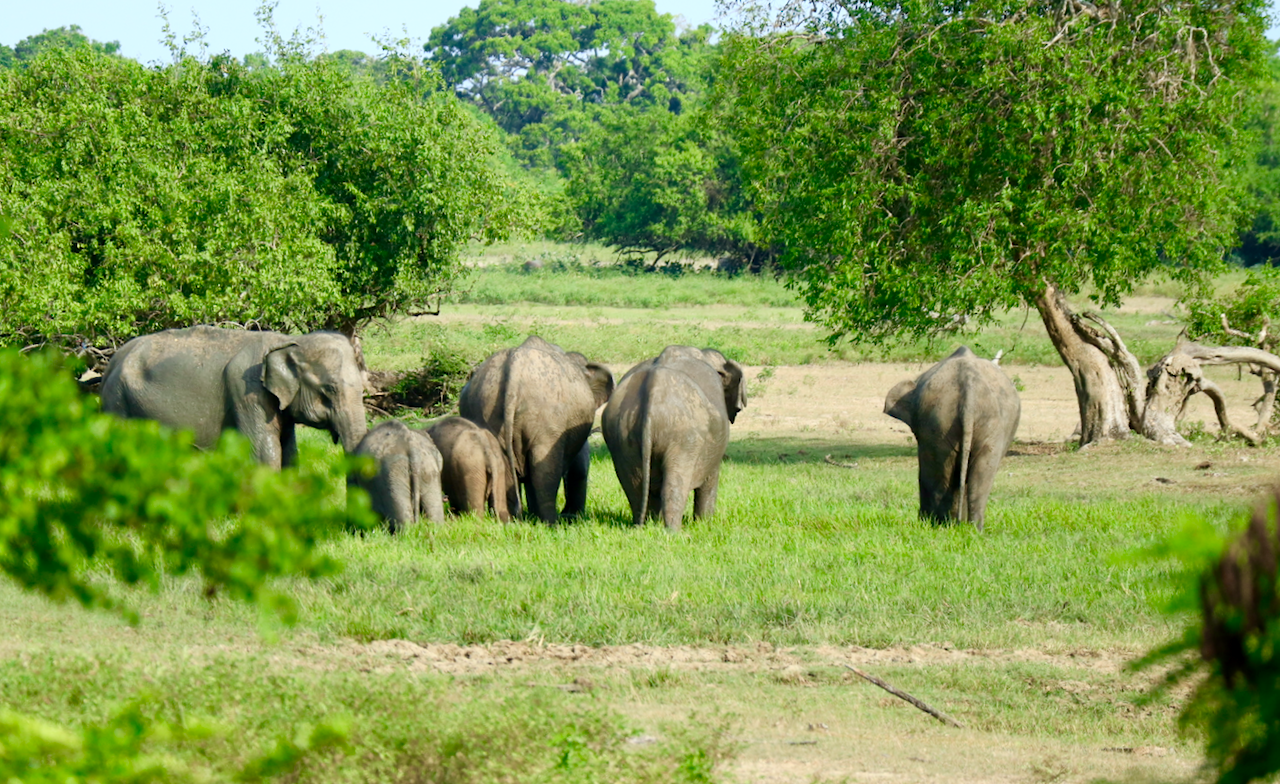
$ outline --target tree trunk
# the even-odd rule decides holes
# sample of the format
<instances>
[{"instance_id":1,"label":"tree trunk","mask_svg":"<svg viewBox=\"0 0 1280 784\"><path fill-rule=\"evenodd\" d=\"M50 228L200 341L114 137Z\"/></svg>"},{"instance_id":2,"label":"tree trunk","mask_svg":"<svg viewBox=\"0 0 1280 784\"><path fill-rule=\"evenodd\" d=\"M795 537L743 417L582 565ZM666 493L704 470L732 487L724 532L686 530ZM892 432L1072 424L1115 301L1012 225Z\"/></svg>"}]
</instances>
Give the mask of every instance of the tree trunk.
<instances>
[{"instance_id":1,"label":"tree trunk","mask_svg":"<svg viewBox=\"0 0 1280 784\"><path fill-rule=\"evenodd\" d=\"M1126 385L1108 355L1095 344L1096 336L1083 326L1072 312L1061 292L1049 284L1035 300L1035 305L1042 318L1051 340L1073 377L1080 413L1080 446L1108 440L1126 438L1132 430L1132 395L1126 396Z\"/></svg>"}]
</instances>

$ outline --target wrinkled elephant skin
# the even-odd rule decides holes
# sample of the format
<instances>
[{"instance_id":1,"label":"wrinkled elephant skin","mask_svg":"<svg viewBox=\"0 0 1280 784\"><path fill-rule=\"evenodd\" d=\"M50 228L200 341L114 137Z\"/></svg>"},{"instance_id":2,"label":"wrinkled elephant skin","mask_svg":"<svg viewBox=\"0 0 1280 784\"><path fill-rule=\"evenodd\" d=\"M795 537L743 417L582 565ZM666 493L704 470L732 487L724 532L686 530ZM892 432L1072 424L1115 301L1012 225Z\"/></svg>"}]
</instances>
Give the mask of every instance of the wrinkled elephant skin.
<instances>
[{"instance_id":1,"label":"wrinkled elephant skin","mask_svg":"<svg viewBox=\"0 0 1280 784\"><path fill-rule=\"evenodd\" d=\"M388 524L390 532L394 534L405 525L415 523L421 515L438 524L444 520L441 480L442 456L428 435L410 428L400 421L392 420L381 423L367 433L355 450L355 455L373 458L377 464L377 472L371 476L356 474L348 478L349 485L361 487L369 494L372 507Z\"/></svg>"},{"instance_id":2,"label":"wrinkled elephant skin","mask_svg":"<svg viewBox=\"0 0 1280 784\"><path fill-rule=\"evenodd\" d=\"M602 415L602 426L620 484L626 493L636 526L644 523L646 518L661 515L669 531L680 528L690 492L694 493L694 519L713 515L721 465L728 442L730 424L747 402L741 366L713 350L701 350L684 346L670 346L657 357L633 367L618 384Z\"/></svg>"},{"instance_id":3,"label":"wrinkled elephant skin","mask_svg":"<svg viewBox=\"0 0 1280 784\"><path fill-rule=\"evenodd\" d=\"M884 412L908 424L918 443L920 516L935 521L968 520L982 530L986 506L1000 463L1012 443L1020 418L1020 400L1013 384L994 362L979 358L964 346L913 381L902 381L887 395Z\"/></svg>"},{"instance_id":4,"label":"wrinkled elephant skin","mask_svg":"<svg viewBox=\"0 0 1280 784\"><path fill-rule=\"evenodd\" d=\"M518 485L501 445L492 432L462 417L448 417L437 422L428 429L428 433L440 451L443 461L441 477L442 488L454 513L460 514L473 513L482 514L488 507L501 521L506 522L521 512Z\"/></svg>"},{"instance_id":5,"label":"wrinkled elephant skin","mask_svg":"<svg viewBox=\"0 0 1280 784\"><path fill-rule=\"evenodd\" d=\"M475 369L460 394L459 406L461 415L495 433L525 493L525 508L545 522L557 522L556 500L560 484L564 483L566 500L563 515L576 515L585 510L589 461L588 439L597 409L606 402L614 386L612 374L603 366L588 361L580 354L569 352L532 335L522 345L493 354Z\"/></svg>"},{"instance_id":6,"label":"wrinkled elephant skin","mask_svg":"<svg viewBox=\"0 0 1280 784\"><path fill-rule=\"evenodd\" d=\"M194 431L196 445L211 449L224 429L236 429L248 438L257 461L276 468L293 464L296 457L295 422L326 430L350 453L367 431L363 402L363 379L350 341L341 334L323 331L295 337L278 333L199 326L137 337L124 344L111 359L102 384L102 410L124 417L155 420L169 427Z\"/></svg>"}]
</instances>

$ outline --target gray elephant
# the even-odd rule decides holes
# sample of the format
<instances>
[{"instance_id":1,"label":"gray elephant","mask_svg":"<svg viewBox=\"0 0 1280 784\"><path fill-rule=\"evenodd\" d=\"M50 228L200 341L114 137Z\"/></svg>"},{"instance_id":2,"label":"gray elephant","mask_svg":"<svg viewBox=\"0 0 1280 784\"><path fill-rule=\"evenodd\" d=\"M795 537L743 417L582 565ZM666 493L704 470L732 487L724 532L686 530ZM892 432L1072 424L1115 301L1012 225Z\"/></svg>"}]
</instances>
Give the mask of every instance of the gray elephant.
<instances>
[{"instance_id":1,"label":"gray elephant","mask_svg":"<svg viewBox=\"0 0 1280 784\"><path fill-rule=\"evenodd\" d=\"M490 431L462 417L448 417L437 422L428 429L428 433L442 455L443 463L441 482L451 508L455 513L464 514L470 512L483 513L487 506L502 522L507 522L521 511L519 491L514 474L498 440Z\"/></svg>"},{"instance_id":2,"label":"gray elephant","mask_svg":"<svg viewBox=\"0 0 1280 784\"><path fill-rule=\"evenodd\" d=\"M615 383L609 370L575 352L568 352L536 336L530 336L521 346L496 352L475 368L459 396L460 415L490 430L498 439L525 493L525 508L547 523L557 521L556 503L559 486L563 480L566 499L563 515L580 514L585 508L590 456L587 442L597 409L607 401Z\"/></svg>"},{"instance_id":3,"label":"gray elephant","mask_svg":"<svg viewBox=\"0 0 1280 784\"><path fill-rule=\"evenodd\" d=\"M729 427L747 401L742 367L714 350L671 345L657 357L633 367L618 384L602 415L603 435L611 453L618 479L626 493L636 526L661 513L668 530L679 530L691 490L694 496L694 519L714 514L721 463L729 440Z\"/></svg>"},{"instance_id":4,"label":"gray elephant","mask_svg":"<svg viewBox=\"0 0 1280 784\"><path fill-rule=\"evenodd\" d=\"M367 432L363 400L363 378L349 340L339 333L319 332L296 337L273 332L237 330L200 326L137 337L124 344L112 357L102 383L102 410L124 417L156 420L171 428L193 430L197 447L212 448L224 429L236 429L248 438L258 462L277 468L293 464L296 458L295 422L326 430L350 453Z\"/></svg>"},{"instance_id":5,"label":"gray elephant","mask_svg":"<svg viewBox=\"0 0 1280 784\"><path fill-rule=\"evenodd\" d=\"M987 502L1000 462L1012 443L1020 417L1020 400L1014 385L995 363L975 356L967 347L962 347L914 380L896 384L886 398L884 412L908 424L918 443L920 516L935 521L968 520L982 530Z\"/></svg>"},{"instance_id":6,"label":"gray elephant","mask_svg":"<svg viewBox=\"0 0 1280 784\"><path fill-rule=\"evenodd\" d=\"M404 525L416 522L420 514L433 522L443 522L444 516L441 477L443 461L441 453L427 434L410 428L400 421L390 420L380 424L368 432L355 449L355 454L375 458L378 470L372 477L356 473L348 479L348 484L361 487L368 492L373 509L388 523L390 532L394 534Z\"/></svg>"}]
</instances>

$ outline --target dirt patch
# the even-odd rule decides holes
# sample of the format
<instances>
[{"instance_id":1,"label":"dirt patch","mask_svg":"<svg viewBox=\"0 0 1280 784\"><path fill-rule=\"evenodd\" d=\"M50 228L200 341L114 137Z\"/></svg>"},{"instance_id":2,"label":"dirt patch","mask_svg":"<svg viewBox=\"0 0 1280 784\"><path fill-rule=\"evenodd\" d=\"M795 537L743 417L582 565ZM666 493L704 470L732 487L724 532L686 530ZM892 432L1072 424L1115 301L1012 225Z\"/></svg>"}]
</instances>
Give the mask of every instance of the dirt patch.
<instances>
[{"instance_id":1,"label":"dirt patch","mask_svg":"<svg viewBox=\"0 0 1280 784\"><path fill-rule=\"evenodd\" d=\"M884 398L896 382L916 377L930 367L930 363L831 363L819 365L763 367L747 367L749 402L733 426L734 438L789 436L816 434L895 444L913 443L909 427L883 413ZM1072 377L1065 366L1008 366L1002 368L1020 389L1022 412L1016 438L1020 449L1029 454L1048 454L1042 443L1061 443L1070 440L1080 421ZM1206 368L1206 375L1224 388L1232 420L1251 425L1257 417L1251 406L1262 390L1259 380L1246 373L1239 379L1234 369ZM1192 397L1182 421L1184 425L1216 434L1218 428L1211 401L1202 394Z\"/></svg>"},{"instance_id":2,"label":"dirt patch","mask_svg":"<svg viewBox=\"0 0 1280 784\"><path fill-rule=\"evenodd\" d=\"M379 672L402 671L429 671L453 675L470 675L508 671L535 671L568 667L594 669L661 669L680 672L773 672L783 676L792 668L823 666L929 666L983 663L998 666L1013 662L1035 662L1102 673L1118 673L1130 656L1117 652L1082 650L1053 653L1037 650L960 650L945 646L923 645L882 649L828 646L805 648L776 648L768 643L740 646L657 646L637 644L595 647L575 644L542 644L535 642L498 641L487 645L462 646L448 643L420 644L406 640L397 639L297 649L308 661L345 660L363 670Z\"/></svg>"}]
</instances>

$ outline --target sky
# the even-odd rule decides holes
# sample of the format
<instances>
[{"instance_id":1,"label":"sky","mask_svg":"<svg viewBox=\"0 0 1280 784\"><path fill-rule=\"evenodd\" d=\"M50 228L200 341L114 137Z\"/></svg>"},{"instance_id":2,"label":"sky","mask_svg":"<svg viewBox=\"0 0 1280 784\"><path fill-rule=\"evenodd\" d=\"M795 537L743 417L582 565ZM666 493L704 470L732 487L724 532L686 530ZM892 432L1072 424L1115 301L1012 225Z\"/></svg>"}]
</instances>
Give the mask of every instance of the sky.
<instances>
[{"instance_id":1,"label":"sky","mask_svg":"<svg viewBox=\"0 0 1280 784\"><path fill-rule=\"evenodd\" d=\"M120 42L122 54L145 63L166 63L172 58L163 44L157 0L6 0L0 13L0 44L11 46L29 36L50 29L78 24L92 40ZM479 0L280 0L275 11L276 26L285 36L296 28L316 27L317 11L322 17L327 50L352 49L372 53L378 51L370 36L395 39L408 37L425 41L431 29L447 21L466 5L477 7ZM206 31L205 42L212 53L227 51L238 57L262 49L256 41L261 32L254 16L260 0L165 0L171 27L179 39L193 31L193 11ZM659 12L682 17L691 26L714 21L716 15L715 0L654 0Z\"/></svg>"}]
</instances>

